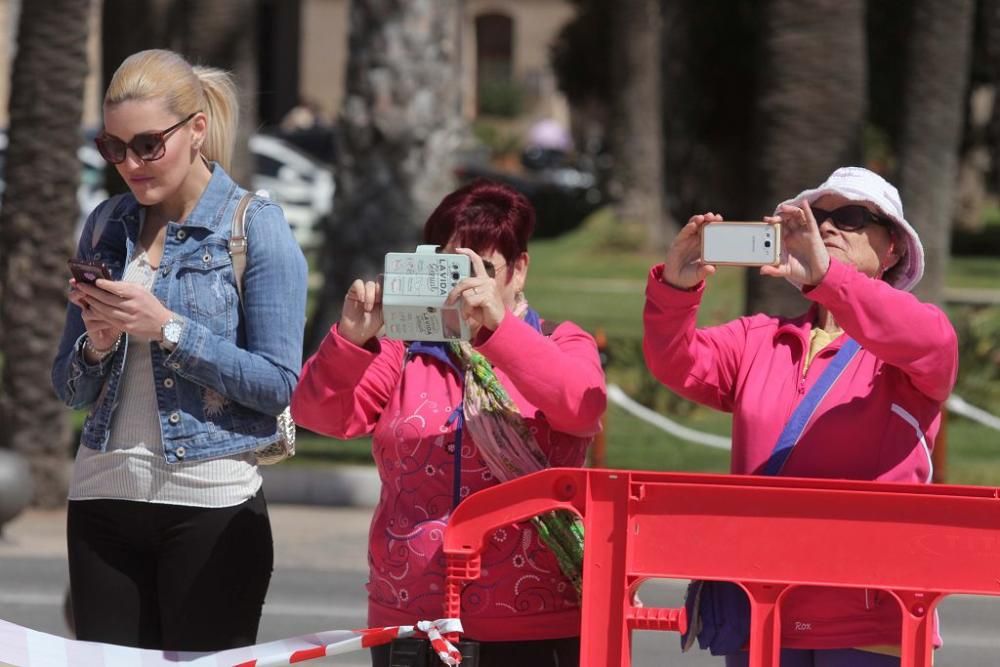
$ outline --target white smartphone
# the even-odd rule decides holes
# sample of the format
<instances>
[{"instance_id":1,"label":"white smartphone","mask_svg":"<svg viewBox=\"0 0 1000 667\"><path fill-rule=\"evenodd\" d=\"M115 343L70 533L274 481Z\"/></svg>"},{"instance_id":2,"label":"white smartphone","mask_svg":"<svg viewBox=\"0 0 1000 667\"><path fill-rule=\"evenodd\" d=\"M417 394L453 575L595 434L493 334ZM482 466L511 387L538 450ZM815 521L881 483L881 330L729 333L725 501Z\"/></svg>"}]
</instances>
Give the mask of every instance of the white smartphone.
<instances>
[{"instance_id":1,"label":"white smartphone","mask_svg":"<svg viewBox=\"0 0 1000 667\"><path fill-rule=\"evenodd\" d=\"M779 265L781 255L781 231L779 223L719 221L706 224L702 229L702 261L708 264L719 265L752 266Z\"/></svg>"},{"instance_id":2,"label":"white smartphone","mask_svg":"<svg viewBox=\"0 0 1000 667\"><path fill-rule=\"evenodd\" d=\"M437 253L438 246L420 245L414 253L393 252L385 254L382 300L382 308L386 337L407 341L436 341L469 340L471 331L461 314L461 300L449 306L445 304L447 296L459 281L471 275L470 259L465 255Z\"/></svg>"}]
</instances>

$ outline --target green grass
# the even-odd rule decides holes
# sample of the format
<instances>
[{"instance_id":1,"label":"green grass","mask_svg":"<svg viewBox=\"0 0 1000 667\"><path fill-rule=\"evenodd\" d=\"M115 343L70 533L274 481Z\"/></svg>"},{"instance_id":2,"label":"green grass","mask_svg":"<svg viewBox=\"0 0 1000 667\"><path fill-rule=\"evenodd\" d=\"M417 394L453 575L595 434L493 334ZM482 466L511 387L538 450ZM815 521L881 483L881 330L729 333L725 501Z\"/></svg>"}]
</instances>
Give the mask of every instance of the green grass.
<instances>
[{"instance_id":1,"label":"green grass","mask_svg":"<svg viewBox=\"0 0 1000 667\"><path fill-rule=\"evenodd\" d=\"M662 261L665 253L642 253L634 249L635 231L616 222L609 209L603 209L590 217L580 228L558 238L533 241L530 248L531 261L526 292L529 302L548 319L559 321L568 319L591 331L601 329L611 338L640 338L645 285L650 266ZM706 292L699 319L704 323L724 321L739 314L743 299L743 271L736 269L722 269L713 279L713 289Z\"/></svg>"},{"instance_id":2,"label":"green grass","mask_svg":"<svg viewBox=\"0 0 1000 667\"><path fill-rule=\"evenodd\" d=\"M1000 486L1000 432L988 428L970 420L951 415L946 423L946 479L947 483L991 486Z\"/></svg>"},{"instance_id":3,"label":"green grass","mask_svg":"<svg viewBox=\"0 0 1000 667\"><path fill-rule=\"evenodd\" d=\"M953 257L949 263L949 271L945 282L949 287L960 288L975 288L1000 289L1000 261L995 257L980 256L976 257Z\"/></svg>"}]
</instances>

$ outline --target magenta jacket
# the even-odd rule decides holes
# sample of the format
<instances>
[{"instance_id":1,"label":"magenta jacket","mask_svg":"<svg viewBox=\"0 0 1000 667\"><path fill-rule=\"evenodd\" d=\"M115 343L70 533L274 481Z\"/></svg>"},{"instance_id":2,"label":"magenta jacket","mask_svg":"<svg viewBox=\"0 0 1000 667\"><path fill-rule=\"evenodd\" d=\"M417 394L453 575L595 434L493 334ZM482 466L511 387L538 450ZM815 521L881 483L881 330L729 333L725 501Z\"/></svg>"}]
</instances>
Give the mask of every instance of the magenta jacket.
<instances>
[{"instance_id":1,"label":"magenta jacket","mask_svg":"<svg viewBox=\"0 0 1000 667\"><path fill-rule=\"evenodd\" d=\"M429 354L409 354L401 341L377 339L364 349L345 340L334 325L315 355L306 362L291 404L294 420L306 428L342 439L373 433L373 455L383 485L372 523L369 542L369 623L372 627L407 624L443 616L444 563L440 545L452 505L455 422L449 419L462 398L460 379L452 367ZM572 323L562 323L547 337L509 312L497 330L477 342L476 349L494 364L495 372L522 413L553 466L581 466L591 437L600 430L600 419L606 407L605 381L594 338ZM461 618L467 637L483 641L552 639L579 635L580 604L572 584L561 574L554 556L540 542L530 522L503 527L488 537L482 556L482 575L463 590ZM461 489L462 497L497 484L467 433L463 437Z\"/></svg>"},{"instance_id":2,"label":"magenta jacket","mask_svg":"<svg viewBox=\"0 0 1000 667\"><path fill-rule=\"evenodd\" d=\"M931 481L931 452L940 427L942 405L954 386L958 366L957 336L943 311L833 258L822 283L804 292L805 297L827 308L847 334L863 346L819 406L809 426L785 463L783 476L854 479L920 483ZM843 336L819 352L804 375L803 369L816 307L794 320L758 314L713 327L696 329L696 317L704 284L689 292L662 283L662 265L653 268L648 279L644 317L644 354L649 368L658 379L683 397L733 414L732 474L760 474L794 408L821 374L843 342ZM897 606L887 595L868 590L796 589L782 603L782 645L793 648L841 648L900 643L901 623Z\"/></svg>"}]
</instances>

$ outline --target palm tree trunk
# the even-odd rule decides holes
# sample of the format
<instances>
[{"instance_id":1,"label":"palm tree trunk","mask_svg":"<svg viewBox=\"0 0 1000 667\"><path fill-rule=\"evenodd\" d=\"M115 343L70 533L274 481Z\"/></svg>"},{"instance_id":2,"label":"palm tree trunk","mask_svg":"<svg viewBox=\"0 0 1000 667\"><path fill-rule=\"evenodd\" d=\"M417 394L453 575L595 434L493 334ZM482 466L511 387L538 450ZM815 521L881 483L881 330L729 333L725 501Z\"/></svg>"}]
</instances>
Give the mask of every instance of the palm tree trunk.
<instances>
[{"instance_id":1,"label":"palm tree trunk","mask_svg":"<svg viewBox=\"0 0 1000 667\"><path fill-rule=\"evenodd\" d=\"M992 156L993 162L992 170L993 180L987 187L994 192L1000 192L1000 134L1000 0L982 0L981 6L983 29L985 35L984 40L987 46L987 66L991 76L993 87L993 102L992 113L987 134L992 140L988 148Z\"/></svg>"},{"instance_id":2,"label":"palm tree trunk","mask_svg":"<svg viewBox=\"0 0 1000 667\"><path fill-rule=\"evenodd\" d=\"M867 78L865 24L865 3L861 0L772 0L767 4L762 32L764 54L762 66L761 92L757 104L757 157L756 218L772 213L777 203L823 181L836 167L859 163L861 156L861 138L867 103ZM749 270L747 286L747 311L792 315L805 310L805 301L790 284L771 278L761 277L756 270Z\"/></svg>"},{"instance_id":3,"label":"palm tree trunk","mask_svg":"<svg viewBox=\"0 0 1000 667\"><path fill-rule=\"evenodd\" d=\"M612 13L612 57L613 79L616 83L612 115L611 146L619 195L618 216L621 221L639 223L646 228L646 246L651 249L660 249L677 232L676 226L669 218L664 203L664 170L661 69L661 44L662 24L659 0L620 0Z\"/></svg>"},{"instance_id":4,"label":"palm tree trunk","mask_svg":"<svg viewBox=\"0 0 1000 667\"><path fill-rule=\"evenodd\" d=\"M385 252L413 249L426 216L454 185L453 159L464 136L461 108L458 0L352 0L350 12L349 51L345 101L338 125L337 198L322 254L324 284L307 333L307 351L316 347L340 312L343 297L352 280L361 276L372 278L381 271Z\"/></svg>"},{"instance_id":5,"label":"palm tree trunk","mask_svg":"<svg viewBox=\"0 0 1000 667\"><path fill-rule=\"evenodd\" d=\"M9 145L6 168L6 187L0 212L0 288L3 294L0 303L0 347L4 361L0 402L0 447L13 449L29 457L35 484L35 504L55 507L65 502L70 438L68 412L51 391L50 370L65 314L67 283L66 259L72 255L75 223L79 213L76 195L80 173L77 151L81 141L80 128L87 66L86 47L91 3L87 0L53 0L22 3L11 88Z\"/></svg>"},{"instance_id":6,"label":"palm tree trunk","mask_svg":"<svg viewBox=\"0 0 1000 667\"><path fill-rule=\"evenodd\" d=\"M941 301L950 251L950 235L957 170L958 147L962 131L968 80L974 11L974 0L915 0L907 43L907 67L903 93L898 184L907 218L920 235L925 251L925 275L916 291L924 300Z\"/></svg>"}]
</instances>

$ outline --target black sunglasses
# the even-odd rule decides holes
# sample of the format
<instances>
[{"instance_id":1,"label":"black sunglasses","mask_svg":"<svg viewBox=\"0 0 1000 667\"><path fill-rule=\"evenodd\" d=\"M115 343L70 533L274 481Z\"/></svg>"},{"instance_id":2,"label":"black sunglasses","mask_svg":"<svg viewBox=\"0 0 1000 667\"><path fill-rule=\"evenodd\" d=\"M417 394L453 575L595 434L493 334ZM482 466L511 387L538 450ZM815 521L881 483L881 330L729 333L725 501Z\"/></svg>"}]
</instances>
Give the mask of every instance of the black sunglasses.
<instances>
[{"instance_id":1,"label":"black sunglasses","mask_svg":"<svg viewBox=\"0 0 1000 667\"><path fill-rule=\"evenodd\" d=\"M491 278L495 278L497 270L504 268L507 264L494 265L491 261L487 260L483 260L483 263L486 274Z\"/></svg>"},{"instance_id":2,"label":"black sunglasses","mask_svg":"<svg viewBox=\"0 0 1000 667\"><path fill-rule=\"evenodd\" d=\"M864 206L860 205L846 205L832 210L828 210L815 207L811 209L818 224L822 225L826 220L832 221L835 227L842 231L856 232L866 227L870 224L877 224L885 227L891 231L891 222L877 215Z\"/></svg>"},{"instance_id":3,"label":"black sunglasses","mask_svg":"<svg viewBox=\"0 0 1000 667\"><path fill-rule=\"evenodd\" d=\"M195 116L199 112L193 112L185 118L172 126L160 132L148 132L136 134L130 141L126 142L115 136L102 131L95 139L95 143L99 152L106 161L112 164L120 164L126 159L127 149L131 148L133 152L141 161L148 162L159 160L166 154L165 146L167 138Z\"/></svg>"}]
</instances>

